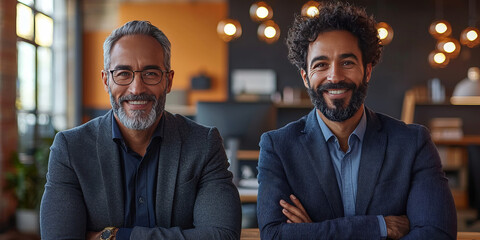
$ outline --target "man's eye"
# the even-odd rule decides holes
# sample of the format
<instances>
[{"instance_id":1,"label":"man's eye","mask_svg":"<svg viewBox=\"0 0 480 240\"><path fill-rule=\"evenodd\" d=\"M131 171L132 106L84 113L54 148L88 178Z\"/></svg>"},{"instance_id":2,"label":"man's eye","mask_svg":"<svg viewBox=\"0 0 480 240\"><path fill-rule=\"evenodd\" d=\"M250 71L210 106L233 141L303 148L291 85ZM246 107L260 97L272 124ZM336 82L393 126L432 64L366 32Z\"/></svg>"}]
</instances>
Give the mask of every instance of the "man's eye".
<instances>
[{"instance_id":1,"label":"man's eye","mask_svg":"<svg viewBox=\"0 0 480 240\"><path fill-rule=\"evenodd\" d=\"M128 71L117 71L116 76L127 77L132 75L132 73Z\"/></svg>"},{"instance_id":2,"label":"man's eye","mask_svg":"<svg viewBox=\"0 0 480 240\"><path fill-rule=\"evenodd\" d=\"M159 76L159 73L156 71L145 71L144 74L146 76L154 77Z\"/></svg>"},{"instance_id":3,"label":"man's eye","mask_svg":"<svg viewBox=\"0 0 480 240\"><path fill-rule=\"evenodd\" d=\"M328 65L325 63L318 63L314 65L314 68L324 68Z\"/></svg>"}]
</instances>

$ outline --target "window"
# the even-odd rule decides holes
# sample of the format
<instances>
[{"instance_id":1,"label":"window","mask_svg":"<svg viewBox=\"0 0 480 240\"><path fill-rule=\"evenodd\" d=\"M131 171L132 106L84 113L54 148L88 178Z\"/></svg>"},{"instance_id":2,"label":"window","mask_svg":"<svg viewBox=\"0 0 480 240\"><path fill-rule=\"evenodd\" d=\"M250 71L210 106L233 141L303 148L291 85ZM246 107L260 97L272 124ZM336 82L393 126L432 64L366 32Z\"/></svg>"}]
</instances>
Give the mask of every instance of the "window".
<instances>
[{"instance_id":1,"label":"window","mask_svg":"<svg viewBox=\"0 0 480 240\"><path fill-rule=\"evenodd\" d=\"M17 80L17 96L16 103L19 134L19 152L31 157L40 143L40 139L54 136L54 128L52 122L52 118L54 114L54 101L59 100L54 98L54 85L53 64L54 54L53 50L54 38L54 18L52 17L54 8L54 0L19 0L17 3L17 17L16 22L17 44L18 77Z\"/></svg>"}]
</instances>

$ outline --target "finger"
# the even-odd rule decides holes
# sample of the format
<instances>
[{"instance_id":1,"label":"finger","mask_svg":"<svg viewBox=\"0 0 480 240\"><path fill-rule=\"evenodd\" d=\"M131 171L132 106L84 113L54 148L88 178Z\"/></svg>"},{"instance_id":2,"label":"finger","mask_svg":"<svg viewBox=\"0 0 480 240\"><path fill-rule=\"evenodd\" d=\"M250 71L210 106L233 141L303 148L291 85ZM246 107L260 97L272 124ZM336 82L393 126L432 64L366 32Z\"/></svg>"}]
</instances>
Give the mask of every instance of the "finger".
<instances>
[{"instance_id":1,"label":"finger","mask_svg":"<svg viewBox=\"0 0 480 240\"><path fill-rule=\"evenodd\" d=\"M303 206L299 200L300 199L296 198L292 193L290 196L290 198L292 201L296 206L298 208L303 212L306 213L306 212Z\"/></svg>"},{"instance_id":2,"label":"finger","mask_svg":"<svg viewBox=\"0 0 480 240\"><path fill-rule=\"evenodd\" d=\"M295 215L296 217L301 218L302 222L308 222L308 216L298 208L285 202L284 200L281 200L281 204L284 208L285 209L290 212L290 213Z\"/></svg>"},{"instance_id":3,"label":"finger","mask_svg":"<svg viewBox=\"0 0 480 240\"><path fill-rule=\"evenodd\" d=\"M298 198L296 198L296 196L292 194L291 193L290 198L294 204L298 207L303 214L302 215L306 218L307 222L311 222L311 220L308 214Z\"/></svg>"},{"instance_id":4,"label":"finger","mask_svg":"<svg viewBox=\"0 0 480 240\"><path fill-rule=\"evenodd\" d=\"M289 220L293 223L302 223L304 222L301 218L287 210L288 209L283 209L282 212L288 219Z\"/></svg>"}]
</instances>

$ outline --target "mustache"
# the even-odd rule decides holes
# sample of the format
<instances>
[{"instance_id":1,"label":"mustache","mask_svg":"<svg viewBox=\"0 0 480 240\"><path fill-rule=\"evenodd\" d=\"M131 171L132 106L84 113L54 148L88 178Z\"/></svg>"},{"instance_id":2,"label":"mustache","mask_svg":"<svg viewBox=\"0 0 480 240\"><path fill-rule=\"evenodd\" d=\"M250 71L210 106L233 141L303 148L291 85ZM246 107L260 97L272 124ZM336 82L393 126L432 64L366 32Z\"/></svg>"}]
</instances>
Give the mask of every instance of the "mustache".
<instances>
[{"instance_id":1,"label":"mustache","mask_svg":"<svg viewBox=\"0 0 480 240\"><path fill-rule=\"evenodd\" d=\"M123 96L118 99L119 104L123 103L125 101L156 101L156 99L154 95L151 95L143 93L138 95L132 94L128 94L130 95Z\"/></svg>"},{"instance_id":2,"label":"mustache","mask_svg":"<svg viewBox=\"0 0 480 240\"><path fill-rule=\"evenodd\" d=\"M348 83L343 81L341 82L335 83L331 83L331 82L323 84L317 87L316 91L319 92L327 91L329 89L349 89L354 90L358 87L353 83Z\"/></svg>"}]
</instances>

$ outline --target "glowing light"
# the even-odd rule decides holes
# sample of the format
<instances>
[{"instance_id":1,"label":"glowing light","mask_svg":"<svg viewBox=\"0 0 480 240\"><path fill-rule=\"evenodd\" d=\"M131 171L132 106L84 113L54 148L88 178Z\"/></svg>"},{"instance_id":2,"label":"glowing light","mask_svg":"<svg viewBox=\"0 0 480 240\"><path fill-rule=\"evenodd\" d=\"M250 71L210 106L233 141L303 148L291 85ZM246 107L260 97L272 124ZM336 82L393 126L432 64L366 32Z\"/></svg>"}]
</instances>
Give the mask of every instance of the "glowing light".
<instances>
[{"instance_id":1,"label":"glowing light","mask_svg":"<svg viewBox=\"0 0 480 240\"><path fill-rule=\"evenodd\" d=\"M376 31L378 31L379 38L382 40L387 38L389 33L388 34L388 30L382 27L383 28L380 28Z\"/></svg>"},{"instance_id":2,"label":"glowing light","mask_svg":"<svg viewBox=\"0 0 480 240\"><path fill-rule=\"evenodd\" d=\"M219 22L217 26L217 33L221 39L225 41L225 42L229 42L240 37L242 34L242 29L240 24L237 20L231 19L224 19Z\"/></svg>"},{"instance_id":3,"label":"glowing light","mask_svg":"<svg viewBox=\"0 0 480 240\"><path fill-rule=\"evenodd\" d=\"M276 33L276 29L274 27L270 26L269 26L267 27L266 27L264 31L265 37L270 38L271 38L275 37Z\"/></svg>"},{"instance_id":4,"label":"glowing light","mask_svg":"<svg viewBox=\"0 0 480 240\"><path fill-rule=\"evenodd\" d=\"M311 17L315 17L315 16L319 15L319 9L315 6L310 6L307 10L307 16Z\"/></svg>"},{"instance_id":5,"label":"glowing light","mask_svg":"<svg viewBox=\"0 0 480 240\"><path fill-rule=\"evenodd\" d=\"M477 39L478 37L478 33L476 31L472 30L471 30L467 32L466 36L469 41L473 41Z\"/></svg>"},{"instance_id":6,"label":"glowing light","mask_svg":"<svg viewBox=\"0 0 480 240\"><path fill-rule=\"evenodd\" d=\"M444 53L437 53L435 54L433 60L434 58L435 63L440 64L444 63L446 59L446 57Z\"/></svg>"},{"instance_id":7,"label":"glowing light","mask_svg":"<svg viewBox=\"0 0 480 240\"><path fill-rule=\"evenodd\" d=\"M224 27L224 33L229 36L233 36L236 32L236 28L234 24L230 23L227 23Z\"/></svg>"},{"instance_id":8,"label":"glowing light","mask_svg":"<svg viewBox=\"0 0 480 240\"><path fill-rule=\"evenodd\" d=\"M262 7L258 7L256 11L256 15L259 16L257 17L263 19L267 17L269 13L268 9L266 7L260 6Z\"/></svg>"},{"instance_id":9,"label":"glowing light","mask_svg":"<svg viewBox=\"0 0 480 240\"><path fill-rule=\"evenodd\" d=\"M455 43L452 42L448 42L443 45L443 50L447 53L451 53L455 51L456 49Z\"/></svg>"},{"instance_id":10,"label":"glowing light","mask_svg":"<svg viewBox=\"0 0 480 240\"><path fill-rule=\"evenodd\" d=\"M441 22L435 25L435 29L437 33L441 34L445 33L448 29L447 25L445 23Z\"/></svg>"}]
</instances>

